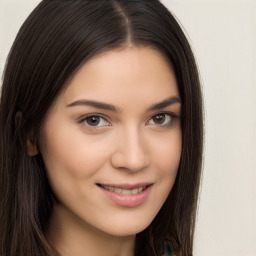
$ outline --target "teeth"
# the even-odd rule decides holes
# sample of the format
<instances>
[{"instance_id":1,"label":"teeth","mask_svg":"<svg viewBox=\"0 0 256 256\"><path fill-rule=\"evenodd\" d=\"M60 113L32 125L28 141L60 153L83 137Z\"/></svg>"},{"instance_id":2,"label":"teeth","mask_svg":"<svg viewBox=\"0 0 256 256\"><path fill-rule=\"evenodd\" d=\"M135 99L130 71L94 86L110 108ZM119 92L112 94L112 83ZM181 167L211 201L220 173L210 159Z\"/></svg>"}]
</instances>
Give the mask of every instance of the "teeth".
<instances>
[{"instance_id":1,"label":"teeth","mask_svg":"<svg viewBox=\"0 0 256 256\"><path fill-rule=\"evenodd\" d=\"M114 192L122 194L121 193L122 189L120 188L114 188Z\"/></svg>"},{"instance_id":2,"label":"teeth","mask_svg":"<svg viewBox=\"0 0 256 256\"><path fill-rule=\"evenodd\" d=\"M133 194L135 194L139 193L139 188L135 188L131 190L132 195ZM142 191L142 190L141 189L141 191Z\"/></svg>"},{"instance_id":3,"label":"teeth","mask_svg":"<svg viewBox=\"0 0 256 256\"><path fill-rule=\"evenodd\" d=\"M103 188L112 192L113 192L124 195L129 195L133 194L133 195L137 194L141 192L145 189L147 188L145 187L140 187L132 189L125 189L114 187L109 186L105 185L102 185Z\"/></svg>"},{"instance_id":4,"label":"teeth","mask_svg":"<svg viewBox=\"0 0 256 256\"><path fill-rule=\"evenodd\" d=\"M140 187L139 189L138 187L138 192L140 192L145 189L147 188L145 187Z\"/></svg>"},{"instance_id":5,"label":"teeth","mask_svg":"<svg viewBox=\"0 0 256 256\"><path fill-rule=\"evenodd\" d=\"M122 189L121 192L121 194L126 195L131 195L132 191L133 190L126 189Z\"/></svg>"}]
</instances>

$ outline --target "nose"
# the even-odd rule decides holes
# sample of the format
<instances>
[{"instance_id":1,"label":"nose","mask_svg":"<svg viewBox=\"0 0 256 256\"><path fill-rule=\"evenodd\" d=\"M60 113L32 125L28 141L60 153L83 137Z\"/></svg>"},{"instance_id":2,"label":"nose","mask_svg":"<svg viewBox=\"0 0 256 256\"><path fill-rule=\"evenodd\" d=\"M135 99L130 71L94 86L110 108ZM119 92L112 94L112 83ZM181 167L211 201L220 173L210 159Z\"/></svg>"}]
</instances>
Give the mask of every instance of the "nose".
<instances>
[{"instance_id":1,"label":"nose","mask_svg":"<svg viewBox=\"0 0 256 256\"><path fill-rule=\"evenodd\" d=\"M146 168L149 164L149 160L148 149L146 142L142 135L138 129L131 129L124 133L120 134L116 137L115 148L111 158L111 163L114 168L128 170L133 172L137 172L142 170Z\"/></svg>"}]
</instances>

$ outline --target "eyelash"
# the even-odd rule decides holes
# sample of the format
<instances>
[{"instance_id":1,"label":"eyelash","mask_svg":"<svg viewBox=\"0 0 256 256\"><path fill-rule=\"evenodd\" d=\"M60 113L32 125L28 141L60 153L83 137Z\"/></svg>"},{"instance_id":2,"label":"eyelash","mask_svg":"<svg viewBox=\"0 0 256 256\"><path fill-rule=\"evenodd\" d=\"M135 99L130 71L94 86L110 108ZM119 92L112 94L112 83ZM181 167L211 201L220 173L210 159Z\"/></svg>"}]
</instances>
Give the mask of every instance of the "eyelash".
<instances>
[{"instance_id":1,"label":"eyelash","mask_svg":"<svg viewBox=\"0 0 256 256\"><path fill-rule=\"evenodd\" d=\"M162 113L158 113L152 116L147 122L148 125L156 125L160 127L169 127L176 121L174 120L178 118L178 116L171 112L160 112ZM152 119L157 117L158 116L165 116L164 123L162 124L155 124L157 123L149 124L150 120L154 120ZM166 119L169 118L169 119L166 123Z\"/></svg>"},{"instance_id":2,"label":"eyelash","mask_svg":"<svg viewBox=\"0 0 256 256\"><path fill-rule=\"evenodd\" d=\"M103 127L110 126L111 126L111 124L107 119L106 117L101 115L102 114L94 113L82 117L79 121L79 123L83 124L90 129L99 129ZM148 125L155 125L159 127L170 127L176 121L174 120L178 118L178 116L171 112L161 112L152 116L146 123ZM149 122L158 116L165 116L164 123L162 124L151 123ZM93 118L100 119L98 123L96 125L92 125L88 124L88 120L89 118ZM108 124L105 125L98 125L103 122ZM169 119L167 123L165 123L167 118L169 118Z\"/></svg>"},{"instance_id":3,"label":"eyelash","mask_svg":"<svg viewBox=\"0 0 256 256\"><path fill-rule=\"evenodd\" d=\"M92 114L91 114L81 117L83 118L79 120L79 124L80 123L84 125L90 129L100 129L101 127L110 126L111 126L111 123L106 120L108 119L100 114L94 113ZM100 119L100 122L108 123L106 124L108 125L104 125L98 126L98 123L97 126L92 125L88 124L88 119L90 118L96 118Z\"/></svg>"}]
</instances>

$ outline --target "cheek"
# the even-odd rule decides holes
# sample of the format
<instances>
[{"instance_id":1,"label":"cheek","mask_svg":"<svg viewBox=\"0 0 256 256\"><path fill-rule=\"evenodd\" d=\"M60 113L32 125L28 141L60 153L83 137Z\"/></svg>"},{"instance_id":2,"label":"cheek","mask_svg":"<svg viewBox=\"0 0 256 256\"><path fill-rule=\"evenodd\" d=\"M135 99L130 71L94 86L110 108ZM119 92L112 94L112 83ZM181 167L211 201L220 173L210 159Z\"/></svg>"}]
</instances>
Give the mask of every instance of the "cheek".
<instances>
[{"instance_id":1,"label":"cheek","mask_svg":"<svg viewBox=\"0 0 256 256\"><path fill-rule=\"evenodd\" d=\"M42 137L41 150L46 168L46 170L50 185L55 194L61 201L65 198L72 201L74 197L82 198L86 188L91 188L95 185L91 181L99 169L105 164L107 156L105 143L101 143L93 141L82 133L73 130L67 127L64 129L55 129L57 130L48 129Z\"/></svg>"},{"instance_id":2,"label":"cheek","mask_svg":"<svg viewBox=\"0 0 256 256\"><path fill-rule=\"evenodd\" d=\"M80 130L79 132L75 129L68 129L68 127L65 129L59 129L58 132L54 131L48 131L43 138L42 148L41 151L48 171L52 174L57 173L55 174L61 173L63 177L63 175L68 175L74 178L83 178L83 176L93 174L98 168L102 163L105 157L104 149L104 145L99 146L99 144L91 141L88 137L84 136Z\"/></svg>"},{"instance_id":3,"label":"cheek","mask_svg":"<svg viewBox=\"0 0 256 256\"><path fill-rule=\"evenodd\" d=\"M62 129L55 133L48 132L44 138L44 143L41 150L45 164L48 178L51 187L56 197L62 202L69 202L71 205L76 203L79 204L84 200L84 195L86 195L89 189L93 189L94 185L93 181L93 177L105 162L106 158L106 151L101 143L101 148L99 147L99 143L94 143L84 136L80 136L81 132L80 133Z\"/></svg>"},{"instance_id":4,"label":"cheek","mask_svg":"<svg viewBox=\"0 0 256 256\"><path fill-rule=\"evenodd\" d=\"M151 155L152 155L152 163L158 172L157 176L158 180L156 184L155 197L154 201L159 203L159 210L168 196L172 188L175 181L179 166L182 148L182 137L180 129L176 129L167 134L156 141L152 141L154 150Z\"/></svg>"},{"instance_id":5,"label":"cheek","mask_svg":"<svg viewBox=\"0 0 256 256\"><path fill-rule=\"evenodd\" d=\"M170 132L170 134L167 134L158 140L152 142L154 146L152 146L152 147L154 151L151 155L152 155L152 161L154 161L154 165L157 165L159 170L161 171L161 176L165 177L170 177L173 179L175 179L179 165L180 161L182 146L182 138L180 129L176 129L174 132Z\"/></svg>"}]
</instances>

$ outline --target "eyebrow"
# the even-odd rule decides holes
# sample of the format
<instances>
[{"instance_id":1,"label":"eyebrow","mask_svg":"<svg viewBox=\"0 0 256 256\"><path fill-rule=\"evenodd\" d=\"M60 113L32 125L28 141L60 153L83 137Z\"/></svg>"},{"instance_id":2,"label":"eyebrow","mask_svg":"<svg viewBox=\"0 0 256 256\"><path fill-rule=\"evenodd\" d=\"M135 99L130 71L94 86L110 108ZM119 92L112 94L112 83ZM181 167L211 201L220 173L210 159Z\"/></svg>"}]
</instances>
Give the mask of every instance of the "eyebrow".
<instances>
[{"instance_id":1,"label":"eyebrow","mask_svg":"<svg viewBox=\"0 0 256 256\"><path fill-rule=\"evenodd\" d=\"M149 111L152 111L161 109L169 106L175 103L180 103L181 105L181 100L177 97L170 97L160 102L153 105L149 108Z\"/></svg>"},{"instance_id":2,"label":"eyebrow","mask_svg":"<svg viewBox=\"0 0 256 256\"><path fill-rule=\"evenodd\" d=\"M81 99L82 100L78 100L72 103L67 105L67 107L80 106L91 106L96 108L101 109L107 110L115 112L121 112L121 110L113 105L97 101Z\"/></svg>"},{"instance_id":3,"label":"eyebrow","mask_svg":"<svg viewBox=\"0 0 256 256\"><path fill-rule=\"evenodd\" d=\"M108 110L114 112L121 112L121 109L111 104L106 103L92 100L80 99L82 100L78 100L72 103L67 105L67 107L82 106L91 106L100 109ZM177 97L170 97L158 103L154 104L148 108L148 111L153 111L161 109L169 106L175 103L181 103L181 100Z\"/></svg>"}]
</instances>

